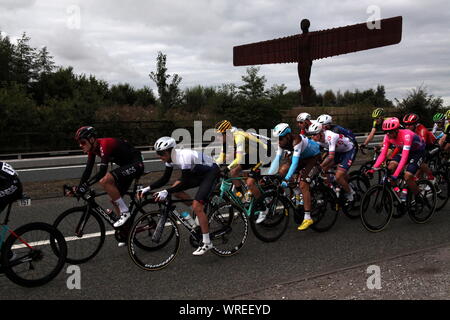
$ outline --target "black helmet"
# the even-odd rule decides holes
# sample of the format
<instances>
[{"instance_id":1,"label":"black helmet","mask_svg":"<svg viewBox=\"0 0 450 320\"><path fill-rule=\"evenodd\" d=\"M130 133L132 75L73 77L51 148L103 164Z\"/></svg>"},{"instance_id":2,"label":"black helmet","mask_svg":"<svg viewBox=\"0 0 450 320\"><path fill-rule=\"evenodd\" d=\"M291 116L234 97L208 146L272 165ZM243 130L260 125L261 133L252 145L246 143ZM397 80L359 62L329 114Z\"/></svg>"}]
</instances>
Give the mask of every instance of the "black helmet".
<instances>
[{"instance_id":1,"label":"black helmet","mask_svg":"<svg viewBox=\"0 0 450 320\"><path fill-rule=\"evenodd\" d=\"M89 139L92 137L96 138L97 134L95 128L91 126L83 126L78 129L75 135L75 140L80 141L78 140L85 139Z\"/></svg>"}]
</instances>

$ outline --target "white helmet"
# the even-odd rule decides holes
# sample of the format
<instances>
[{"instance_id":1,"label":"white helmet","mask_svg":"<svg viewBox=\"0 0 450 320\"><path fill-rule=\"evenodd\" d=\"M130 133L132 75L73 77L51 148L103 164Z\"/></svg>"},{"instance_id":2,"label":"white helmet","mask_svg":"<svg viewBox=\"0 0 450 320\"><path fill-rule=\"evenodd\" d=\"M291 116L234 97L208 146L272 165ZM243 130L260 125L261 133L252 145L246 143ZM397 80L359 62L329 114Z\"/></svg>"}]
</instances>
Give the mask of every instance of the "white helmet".
<instances>
[{"instance_id":1,"label":"white helmet","mask_svg":"<svg viewBox=\"0 0 450 320\"><path fill-rule=\"evenodd\" d=\"M166 150L172 148L176 146L176 142L174 138L166 136L160 138L155 142L154 147L155 151L161 151Z\"/></svg>"},{"instance_id":2,"label":"white helmet","mask_svg":"<svg viewBox=\"0 0 450 320\"><path fill-rule=\"evenodd\" d=\"M332 123L332 117L330 115L324 114L322 115L320 115L317 119L317 121L323 125L327 125Z\"/></svg>"},{"instance_id":3,"label":"white helmet","mask_svg":"<svg viewBox=\"0 0 450 320\"><path fill-rule=\"evenodd\" d=\"M291 130L288 123L278 123L272 131L272 135L275 137L281 137L291 132Z\"/></svg>"},{"instance_id":4,"label":"white helmet","mask_svg":"<svg viewBox=\"0 0 450 320\"><path fill-rule=\"evenodd\" d=\"M295 120L300 121L310 120L311 116L309 113L301 113L296 117L298 118Z\"/></svg>"},{"instance_id":5,"label":"white helmet","mask_svg":"<svg viewBox=\"0 0 450 320\"><path fill-rule=\"evenodd\" d=\"M319 133L323 130L323 128L322 124L315 120L313 120L312 119L311 124L307 129L307 134L311 135L315 135Z\"/></svg>"}]
</instances>

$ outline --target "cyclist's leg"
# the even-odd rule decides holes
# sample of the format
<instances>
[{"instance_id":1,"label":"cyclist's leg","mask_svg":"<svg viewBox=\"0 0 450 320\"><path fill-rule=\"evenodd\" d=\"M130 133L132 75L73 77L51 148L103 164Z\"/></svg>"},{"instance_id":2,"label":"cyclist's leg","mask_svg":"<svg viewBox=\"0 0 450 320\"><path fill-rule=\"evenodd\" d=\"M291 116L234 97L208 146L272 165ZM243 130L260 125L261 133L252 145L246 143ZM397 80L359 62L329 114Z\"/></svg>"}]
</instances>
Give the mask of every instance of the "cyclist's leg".
<instances>
[{"instance_id":1,"label":"cyclist's leg","mask_svg":"<svg viewBox=\"0 0 450 320\"><path fill-rule=\"evenodd\" d=\"M173 194L174 197L181 200L185 200L184 204L187 206L191 206L193 205L192 198L189 194L184 191L180 191ZM178 180L173 183L172 187L174 187L182 182L179 180Z\"/></svg>"},{"instance_id":2,"label":"cyclist's leg","mask_svg":"<svg viewBox=\"0 0 450 320\"><path fill-rule=\"evenodd\" d=\"M320 160L320 155L305 159L305 165L300 171L299 177L298 179L303 197L304 217L302 224L298 228L298 230L306 230L313 222L313 221L310 215L312 210L310 188L310 184L315 175L319 173L318 163Z\"/></svg>"},{"instance_id":3,"label":"cyclist's leg","mask_svg":"<svg viewBox=\"0 0 450 320\"><path fill-rule=\"evenodd\" d=\"M417 172L421 166L423 161L424 154L423 150L418 152L414 152L410 154L408 161L408 165L406 168L405 176L405 180L409 188L414 194L418 194L419 192L420 191L414 178Z\"/></svg>"},{"instance_id":4,"label":"cyclist's leg","mask_svg":"<svg viewBox=\"0 0 450 320\"><path fill-rule=\"evenodd\" d=\"M336 153L336 158L338 163L338 167L336 173L336 180L342 187L347 194L351 193L352 191L348 182L348 175L347 173L351 166L352 165L355 151L354 149L350 151L342 154L338 158L338 153Z\"/></svg>"}]
</instances>

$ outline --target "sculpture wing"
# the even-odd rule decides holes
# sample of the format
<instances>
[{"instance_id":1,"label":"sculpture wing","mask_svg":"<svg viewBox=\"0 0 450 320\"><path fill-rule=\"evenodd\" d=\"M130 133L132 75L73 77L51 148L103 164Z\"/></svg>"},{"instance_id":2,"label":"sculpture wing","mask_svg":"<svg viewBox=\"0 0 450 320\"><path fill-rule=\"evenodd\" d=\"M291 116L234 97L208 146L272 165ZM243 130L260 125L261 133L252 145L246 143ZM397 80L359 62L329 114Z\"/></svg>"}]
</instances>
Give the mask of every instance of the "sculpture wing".
<instances>
[{"instance_id":1,"label":"sculpture wing","mask_svg":"<svg viewBox=\"0 0 450 320\"><path fill-rule=\"evenodd\" d=\"M311 60L320 59L332 56L365 50L399 43L401 41L402 29L402 16L379 20L380 25L380 29L369 29L367 23L363 23L342 27L311 32L306 35L297 35L233 47L233 62L234 66L254 65L280 63L291 63L298 62L302 57Z\"/></svg>"}]
</instances>

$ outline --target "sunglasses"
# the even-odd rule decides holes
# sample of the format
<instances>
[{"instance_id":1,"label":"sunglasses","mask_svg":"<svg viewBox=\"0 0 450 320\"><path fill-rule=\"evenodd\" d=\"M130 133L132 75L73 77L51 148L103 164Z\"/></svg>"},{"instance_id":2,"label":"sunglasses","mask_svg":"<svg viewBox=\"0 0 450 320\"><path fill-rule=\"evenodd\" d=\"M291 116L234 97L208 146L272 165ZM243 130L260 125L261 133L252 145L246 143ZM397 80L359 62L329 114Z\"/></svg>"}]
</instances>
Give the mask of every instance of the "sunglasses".
<instances>
[{"instance_id":1,"label":"sunglasses","mask_svg":"<svg viewBox=\"0 0 450 320\"><path fill-rule=\"evenodd\" d=\"M156 151L156 154L159 156L163 156L165 153L165 151Z\"/></svg>"},{"instance_id":2,"label":"sunglasses","mask_svg":"<svg viewBox=\"0 0 450 320\"><path fill-rule=\"evenodd\" d=\"M87 145L88 141L86 140L82 140L78 141L78 142L80 146L84 146Z\"/></svg>"}]
</instances>

